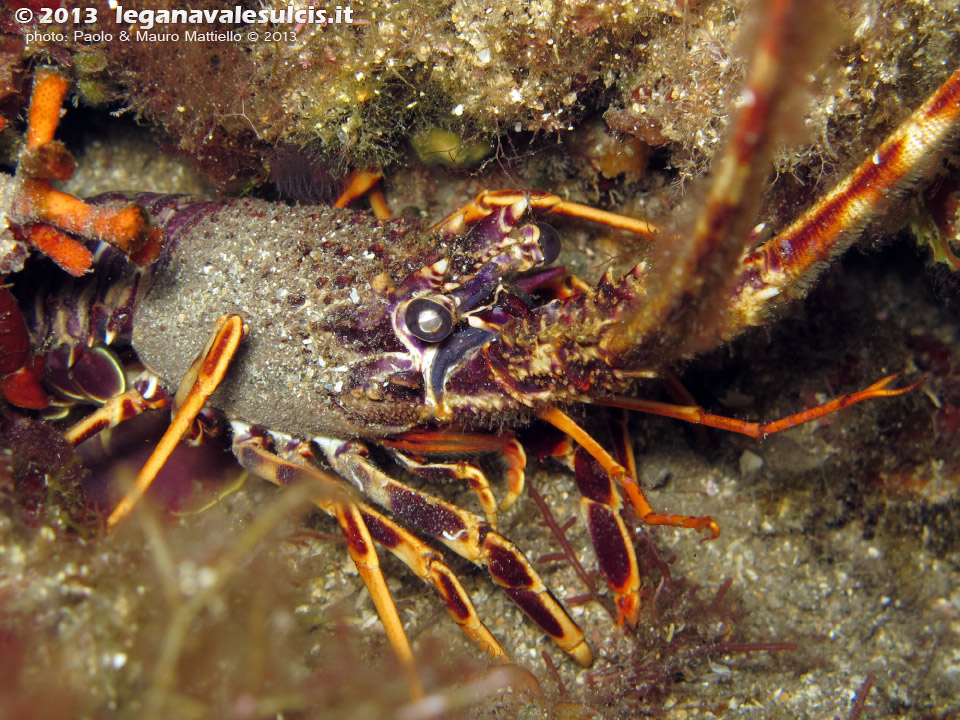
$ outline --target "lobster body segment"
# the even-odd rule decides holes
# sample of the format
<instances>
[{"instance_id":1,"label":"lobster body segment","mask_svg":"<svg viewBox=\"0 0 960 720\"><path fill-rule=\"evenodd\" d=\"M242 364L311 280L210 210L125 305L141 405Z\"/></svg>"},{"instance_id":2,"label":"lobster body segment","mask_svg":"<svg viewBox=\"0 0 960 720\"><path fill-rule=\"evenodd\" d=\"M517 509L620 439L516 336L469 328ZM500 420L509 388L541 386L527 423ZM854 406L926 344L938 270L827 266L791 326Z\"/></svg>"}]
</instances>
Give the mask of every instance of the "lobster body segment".
<instances>
[{"instance_id":1,"label":"lobster body segment","mask_svg":"<svg viewBox=\"0 0 960 720\"><path fill-rule=\"evenodd\" d=\"M250 199L201 204L196 210L182 205L167 212L154 209L170 201L160 197L143 203L162 225L166 219L167 242L161 260L152 271L151 288L139 303L132 341L143 362L174 385L184 376L218 316L237 312L254 328L213 403L227 414L305 437L322 434L346 437L375 437L404 430L425 420L419 405L411 400L409 373L416 369L393 334L390 315L395 286L433 252L409 221L381 223L353 211L322 207L289 207ZM390 376L402 376L406 383L374 388L370 376L380 372L386 386ZM179 222L184 213L192 216L186 224Z\"/></svg>"}]
</instances>

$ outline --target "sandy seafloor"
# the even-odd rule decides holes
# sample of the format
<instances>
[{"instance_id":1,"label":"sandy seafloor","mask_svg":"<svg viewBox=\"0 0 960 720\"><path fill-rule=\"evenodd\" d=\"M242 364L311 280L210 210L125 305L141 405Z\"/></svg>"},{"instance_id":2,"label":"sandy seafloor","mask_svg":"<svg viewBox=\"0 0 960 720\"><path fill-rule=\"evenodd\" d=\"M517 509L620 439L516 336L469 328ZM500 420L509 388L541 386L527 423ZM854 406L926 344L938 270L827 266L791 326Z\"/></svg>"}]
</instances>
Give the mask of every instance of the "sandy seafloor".
<instances>
[{"instance_id":1,"label":"sandy seafloor","mask_svg":"<svg viewBox=\"0 0 960 720\"><path fill-rule=\"evenodd\" d=\"M723 528L720 539L701 544L692 532L664 529L651 533L676 578L702 587L692 599L650 601L660 574L645 579L646 607L636 633L617 627L596 603L572 608L598 658L587 671L565 660L481 573L453 560L484 619L518 664L536 675L542 694L536 696L523 672L493 677L428 590L390 558L383 562L430 694L461 717L847 718L857 689L872 680L860 718L957 718L960 714L960 446L957 434L960 280L930 263L908 239L885 238L877 251L849 253L803 303L792 305L780 320L682 368L680 376L699 401L715 412L768 420L801 409L819 396L855 390L904 367L910 380L928 376L926 386L902 397L875 401L762 442L643 416L631 419L643 480L657 509L714 517ZM114 536L89 538L58 519L27 528L13 514L0 520L0 597L3 601L1 717L141 717L145 707L159 717L432 717L427 706L410 706L369 599L326 517L285 515L252 550L256 522L281 496L274 488L253 481L205 512L169 520L144 512ZM528 497L502 519L501 529L534 559L558 549ZM530 462L527 476L563 522L576 511L573 480L562 468ZM565 562L537 566L560 599L581 595L585 589ZM137 160L107 183L125 182L123 172L168 178L179 172L155 157ZM792 643L778 652L701 651L725 643ZM580 522L569 531L570 541L589 570L595 565ZM182 643L170 674L156 671L173 638ZM543 664L544 649L556 663L564 691ZM442 487L440 491L471 507L470 493ZM728 578L729 590L714 606L710 600ZM107 166L124 167L112 145ZM79 167L96 168L93 152ZM642 665L654 679L639 680Z\"/></svg>"}]
</instances>

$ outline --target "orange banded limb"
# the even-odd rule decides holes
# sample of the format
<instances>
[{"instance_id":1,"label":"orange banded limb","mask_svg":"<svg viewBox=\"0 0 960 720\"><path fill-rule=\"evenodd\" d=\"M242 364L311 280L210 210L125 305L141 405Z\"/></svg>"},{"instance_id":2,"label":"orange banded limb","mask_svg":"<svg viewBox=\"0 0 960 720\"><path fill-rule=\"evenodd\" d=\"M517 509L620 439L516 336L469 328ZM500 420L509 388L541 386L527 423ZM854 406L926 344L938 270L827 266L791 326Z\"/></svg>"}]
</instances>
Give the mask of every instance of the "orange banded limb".
<instances>
[{"instance_id":1,"label":"orange banded limb","mask_svg":"<svg viewBox=\"0 0 960 720\"><path fill-rule=\"evenodd\" d=\"M548 406L537 413L539 417L568 435L593 457L610 477L615 482L623 488L630 500L634 510L640 519L650 525L663 525L693 529L699 532L710 530L713 540L720 535L720 527L708 516L697 517L681 515L656 514L635 479L629 476L624 467L617 462L602 446L568 416L557 408Z\"/></svg>"},{"instance_id":2,"label":"orange banded limb","mask_svg":"<svg viewBox=\"0 0 960 720\"><path fill-rule=\"evenodd\" d=\"M494 530L480 517L422 491L415 490L391 478L367 459L365 447L358 443L348 443L328 438L313 438L338 473L358 483L365 494L396 517L442 543L462 557L486 569L493 581L502 588L521 609L568 654L581 665L588 666L592 663L592 653L580 629L545 585L529 561L515 545Z\"/></svg>"},{"instance_id":3,"label":"orange banded limb","mask_svg":"<svg viewBox=\"0 0 960 720\"><path fill-rule=\"evenodd\" d=\"M382 572L372 537L358 507L354 504L335 503L333 508L335 516L347 541L348 550L353 561L370 594L390 642L398 658L407 672L413 698L417 700L423 697L423 689L417 671L412 651L397 610Z\"/></svg>"},{"instance_id":4,"label":"orange banded limb","mask_svg":"<svg viewBox=\"0 0 960 720\"><path fill-rule=\"evenodd\" d=\"M382 171L353 171L347 178L346 187L334 203L334 207L342 208L346 207L354 200L362 195L366 195L376 218L382 220L390 219L391 215L387 206L386 201L378 183L382 177Z\"/></svg>"},{"instance_id":5,"label":"orange banded limb","mask_svg":"<svg viewBox=\"0 0 960 720\"><path fill-rule=\"evenodd\" d=\"M646 238L652 237L657 229L648 222L605 211L589 206L564 200L555 194L542 191L532 191L522 192L505 190L503 191L486 191L477 195L474 200L444 218L433 226L431 230L443 229L448 231L457 232L463 223L468 224L487 216L496 208L505 207L524 200L528 200L532 209L592 221L613 228L625 230Z\"/></svg>"},{"instance_id":6,"label":"orange banded limb","mask_svg":"<svg viewBox=\"0 0 960 720\"><path fill-rule=\"evenodd\" d=\"M614 483L596 460L590 456L583 446L579 446L574 453L575 478L581 495L579 505L580 513L588 529L601 571L614 597L618 610L618 623L635 627L639 618L641 580L632 538L620 515L622 501Z\"/></svg>"},{"instance_id":7,"label":"orange banded limb","mask_svg":"<svg viewBox=\"0 0 960 720\"><path fill-rule=\"evenodd\" d=\"M467 636L494 659L505 657L505 652L498 642L480 620L473 603L455 575L443 561L439 554L416 537L368 505L350 499L340 480L311 465L312 452L305 443L291 451L292 459L280 456L264 448L264 438L255 436L245 437L246 429L239 423L235 423L234 452L241 464L249 471L280 486L306 482L319 488L313 499L314 503L327 513L339 517L337 508L352 507L359 508L362 520L372 538L386 548L415 572L421 579L432 584L443 601L449 613ZM387 634L397 654L402 658L410 647L405 635L394 636Z\"/></svg>"},{"instance_id":8,"label":"orange banded limb","mask_svg":"<svg viewBox=\"0 0 960 720\"><path fill-rule=\"evenodd\" d=\"M633 446L633 439L629 429L628 422L629 414L627 410L622 409L617 419L608 418L608 422L611 427L611 434L613 441L614 453L619 462L623 465L629 477L638 482L638 475L636 459Z\"/></svg>"},{"instance_id":9,"label":"orange banded limb","mask_svg":"<svg viewBox=\"0 0 960 720\"><path fill-rule=\"evenodd\" d=\"M412 473L424 478L435 480L439 478L460 481L466 480L476 494L487 521L492 527L496 528L498 519L497 504L486 475L479 467L468 461L462 461L446 463L432 462L421 462L397 450L393 456L403 467Z\"/></svg>"},{"instance_id":10,"label":"orange banded limb","mask_svg":"<svg viewBox=\"0 0 960 720\"><path fill-rule=\"evenodd\" d=\"M588 531L601 572L614 597L618 612L618 623L635 627L639 619L641 579L632 537L621 516L623 502L609 473L581 446L574 447L566 434L545 454L559 459L574 472L580 496L579 513ZM616 444L617 454L625 467L630 469L629 476L635 480L636 472L630 440L626 433L626 425L622 423L624 445ZM543 501L536 498L535 491L530 492L538 504ZM595 593L592 583L586 582L592 593Z\"/></svg>"},{"instance_id":11,"label":"orange banded limb","mask_svg":"<svg viewBox=\"0 0 960 720\"><path fill-rule=\"evenodd\" d=\"M902 395L920 386L925 380L918 381L902 388L888 389L888 385L902 375L902 371L886 377L863 390L841 396L819 406L767 423L750 422L704 412L699 406L685 406L618 396L596 401L595 404L617 407L682 420L686 422L708 426L742 434L761 440L767 436L825 416L869 399Z\"/></svg>"},{"instance_id":12,"label":"orange banded limb","mask_svg":"<svg viewBox=\"0 0 960 720\"><path fill-rule=\"evenodd\" d=\"M198 375L189 392L157 446L138 475L132 488L126 492L107 520L108 527L112 528L127 516L149 487L181 439L189 430L203 406L222 381L237 350L249 328L238 315L225 315L218 320L212 337L202 355L203 359Z\"/></svg>"},{"instance_id":13,"label":"orange banded limb","mask_svg":"<svg viewBox=\"0 0 960 720\"><path fill-rule=\"evenodd\" d=\"M338 480L319 470L280 457L266 449L261 437L241 437L241 433L235 426L234 454L245 469L277 485L286 486L298 483L305 483L318 487L312 501L337 519L347 543L348 551L371 596L392 648L407 673L412 695L415 700L423 697L423 688L416 670L413 653L381 569L373 540L358 507L349 497Z\"/></svg>"},{"instance_id":14,"label":"orange banded limb","mask_svg":"<svg viewBox=\"0 0 960 720\"><path fill-rule=\"evenodd\" d=\"M499 454L507 464L507 492L499 506L500 511L508 510L522 493L525 485L525 468L527 460L525 451L514 435L508 431L500 434L466 432L446 429L447 430L412 430L378 442L380 444L400 451L429 454L436 453L457 455L494 452Z\"/></svg>"},{"instance_id":15,"label":"orange banded limb","mask_svg":"<svg viewBox=\"0 0 960 720\"><path fill-rule=\"evenodd\" d=\"M375 540L385 547L402 561L423 580L430 583L441 597L449 614L467 636L483 651L495 659L507 659L506 653L500 644L481 620L469 596L457 577L436 552L422 541L385 516L366 504L360 503L360 507L363 518Z\"/></svg>"},{"instance_id":16,"label":"orange banded limb","mask_svg":"<svg viewBox=\"0 0 960 720\"><path fill-rule=\"evenodd\" d=\"M170 400L165 394L152 399L146 399L137 389L132 389L110 399L103 405L68 429L65 433L65 437L72 445L77 445L99 433L134 417L148 410L169 408Z\"/></svg>"}]
</instances>

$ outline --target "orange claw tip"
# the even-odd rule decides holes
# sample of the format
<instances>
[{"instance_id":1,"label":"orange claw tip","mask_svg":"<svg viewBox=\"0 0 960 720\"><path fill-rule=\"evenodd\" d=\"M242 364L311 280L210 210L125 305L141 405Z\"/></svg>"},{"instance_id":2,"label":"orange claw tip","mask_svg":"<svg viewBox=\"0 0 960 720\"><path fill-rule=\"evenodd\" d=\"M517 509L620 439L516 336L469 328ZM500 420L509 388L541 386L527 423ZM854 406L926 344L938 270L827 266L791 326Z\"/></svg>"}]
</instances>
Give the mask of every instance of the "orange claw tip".
<instances>
[{"instance_id":1,"label":"orange claw tip","mask_svg":"<svg viewBox=\"0 0 960 720\"><path fill-rule=\"evenodd\" d=\"M721 532L719 525L708 516L707 516L700 519L695 528L699 532L709 531L710 535L702 538L700 542L702 543L716 539L720 536Z\"/></svg>"},{"instance_id":2,"label":"orange claw tip","mask_svg":"<svg viewBox=\"0 0 960 720\"><path fill-rule=\"evenodd\" d=\"M884 392L883 395L888 397L902 395L918 388L925 384L928 378L924 377L902 388L889 390Z\"/></svg>"},{"instance_id":3,"label":"orange claw tip","mask_svg":"<svg viewBox=\"0 0 960 720\"><path fill-rule=\"evenodd\" d=\"M927 381L928 377L923 377L916 381L902 388L887 389L887 385L901 377L906 371L902 370L884 378L863 392L870 393L869 397L889 397L904 394L913 390L921 386Z\"/></svg>"},{"instance_id":4,"label":"orange claw tip","mask_svg":"<svg viewBox=\"0 0 960 720\"><path fill-rule=\"evenodd\" d=\"M640 605L638 592L633 592L617 599L618 617L618 625L625 624L631 628L635 628L639 619Z\"/></svg>"}]
</instances>

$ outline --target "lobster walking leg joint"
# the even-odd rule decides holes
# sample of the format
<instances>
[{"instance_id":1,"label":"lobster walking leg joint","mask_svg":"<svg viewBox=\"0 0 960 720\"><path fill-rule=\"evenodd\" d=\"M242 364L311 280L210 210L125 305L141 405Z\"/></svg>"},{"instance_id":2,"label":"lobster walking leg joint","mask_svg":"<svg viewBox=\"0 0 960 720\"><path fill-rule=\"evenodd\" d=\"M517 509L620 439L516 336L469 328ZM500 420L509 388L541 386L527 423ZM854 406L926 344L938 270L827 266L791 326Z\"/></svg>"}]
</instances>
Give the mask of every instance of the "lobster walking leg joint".
<instances>
[{"instance_id":1,"label":"lobster walking leg joint","mask_svg":"<svg viewBox=\"0 0 960 720\"><path fill-rule=\"evenodd\" d=\"M249 328L239 315L229 315L219 318L211 339L200 358L196 379L174 418L155 449L138 475L132 488L127 491L107 520L108 527L112 528L127 516L152 483L180 440L187 432L208 399L222 381L245 335L249 332Z\"/></svg>"}]
</instances>

